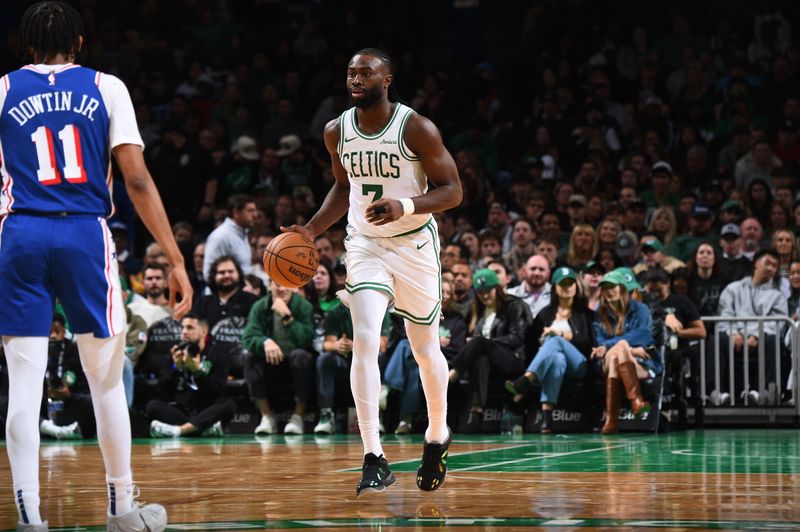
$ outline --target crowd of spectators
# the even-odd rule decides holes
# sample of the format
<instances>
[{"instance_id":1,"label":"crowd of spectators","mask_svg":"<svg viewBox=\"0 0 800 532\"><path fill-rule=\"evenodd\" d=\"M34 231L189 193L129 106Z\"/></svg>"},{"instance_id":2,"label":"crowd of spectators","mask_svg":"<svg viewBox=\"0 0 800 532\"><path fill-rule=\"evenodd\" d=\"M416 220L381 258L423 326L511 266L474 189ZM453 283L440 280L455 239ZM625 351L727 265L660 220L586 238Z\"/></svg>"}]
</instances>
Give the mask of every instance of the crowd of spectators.
<instances>
[{"instance_id":1,"label":"crowd of spectators","mask_svg":"<svg viewBox=\"0 0 800 532\"><path fill-rule=\"evenodd\" d=\"M350 346L346 314L334 295L346 275L342 261L345 224L341 221L316 240L323 262L311 285L292 293L273 285L261 267L260 256L279 226L307 221L334 182L322 138L323 125L349 107L343 79L349 56L362 46L383 46L394 58L396 92L412 107L435 122L455 160L465 193L461 207L437 216L447 297L441 340L455 380L469 374L471 412L483 410L489 374L519 391L564 351L569 363L543 386L542 401L557 395L562 376L585 374L578 355L591 359L589 340L615 354L601 369L610 380L629 374L626 363L657 372L652 360L612 332L636 306L604 289L615 285L647 302L650 289L685 296L679 317L665 326L682 340L697 339L698 316L798 316L800 279L800 49L792 42L797 8L777 2L716 7L717 11L628 3L612 11L582 1L509 8L483 2L450 2L384 16L364 1L353 4L246 1L119 2L111 6L89 0L77 2L88 31L83 63L121 77L130 89L151 172L166 205L196 290L193 315L176 324L166 316L166 258L138 221L120 183L113 187L117 213L110 224L127 293L130 325L126 370L129 398L159 422L158 434L215 433L234 413L222 399L225 382L244 378L261 414L260 431L276 432L269 395L277 389L294 405L287 432L301 432L309 404L323 407L318 428L332 430L333 389L347 371ZM600 316L607 305L613 316L589 332L581 320L577 350L549 343L546 358L534 364L525 329L548 330L560 303L550 275L565 266L580 289L578 300ZM396 356L381 398L416 381L399 321L387 319L382 368ZM738 351L757 348L759 335L742 322L719 324L720 335ZM765 390L735 390L709 380L713 404L733 403L741 392L756 402ZM773 403L787 399L786 363L781 376L768 364ZM765 326L768 351L785 342L779 325ZM410 395L401 410L405 430L420 407ZM137 397L141 382L160 383L154 397ZM413 45L399 33L416 33ZM5 70L19 67L6 57ZM194 337L207 330L201 347Z\"/></svg>"}]
</instances>

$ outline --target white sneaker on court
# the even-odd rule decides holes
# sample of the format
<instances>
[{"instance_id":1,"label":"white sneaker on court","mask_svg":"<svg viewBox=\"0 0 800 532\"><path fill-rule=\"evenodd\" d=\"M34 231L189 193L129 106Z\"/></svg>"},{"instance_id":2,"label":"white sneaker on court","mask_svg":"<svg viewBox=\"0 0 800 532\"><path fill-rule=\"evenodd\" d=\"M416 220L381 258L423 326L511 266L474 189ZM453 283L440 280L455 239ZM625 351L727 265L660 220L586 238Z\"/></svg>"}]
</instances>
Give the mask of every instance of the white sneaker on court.
<instances>
[{"instance_id":1,"label":"white sneaker on court","mask_svg":"<svg viewBox=\"0 0 800 532\"><path fill-rule=\"evenodd\" d=\"M284 434L289 434L302 435L304 432L304 426L302 417L296 414L293 414L290 419L288 423L284 426Z\"/></svg>"},{"instance_id":2,"label":"white sneaker on court","mask_svg":"<svg viewBox=\"0 0 800 532\"><path fill-rule=\"evenodd\" d=\"M394 433L397 435L403 435L410 434L412 428L410 424L405 420L401 420L396 428Z\"/></svg>"},{"instance_id":3,"label":"white sneaker on court","mask_svg":"<svg viewBox=\"0 0 800 532\"><path fill-rule=\"evenodd\" d=\"M262 415L261 422L256 428L254 432L256 434L266 434L264 435L274 434L276 431L276 427L274 419L271 415Z\"/></svg>"},{"instance_id":4,"label":"white sneaker on court","mask_svg":"<svg viewBox=\"0 0 800 532\"><path fill-rule=\"evenodd\" d=\"M142 505L136 502L131 511L124 515L120 516L109 516L107 523L107 531L112 532L161 532L166 528L167 522L167 512L163 506L156 504L152 504Z\"/></svg>"},{"instance_id":5,"label":"white sneaker on court","mask_svg":"<svg viewBox=\"0 0 800 532\"><path fill-rule=\"evenodd\" d=\"M154 438L175 438L180 436L180 428L176 426L161 422L157 420L152 420L150 427L150 436Z\"/></svg>"},{"instance_id":6,"label":"white sneaker on court","mask_svg":"<svg viewBox=\"0 0 800 532\"><path fill-rule=\"evenodd\" d=\"M202 432L201 435L207 437L220 437L224 436L224 430L221 424L221 421L216 421L213 425Z\"/></svg>"}]
</instances>

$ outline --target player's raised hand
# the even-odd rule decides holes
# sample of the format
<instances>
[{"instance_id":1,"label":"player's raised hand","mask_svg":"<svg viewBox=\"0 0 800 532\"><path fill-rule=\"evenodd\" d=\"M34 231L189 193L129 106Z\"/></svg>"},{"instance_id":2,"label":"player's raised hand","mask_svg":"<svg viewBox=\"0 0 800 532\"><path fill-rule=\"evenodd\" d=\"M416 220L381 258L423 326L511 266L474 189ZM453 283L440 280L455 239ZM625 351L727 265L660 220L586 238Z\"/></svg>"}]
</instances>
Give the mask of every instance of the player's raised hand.
<instances>
[{"instance_id":1,"label":"player's raised hand","mask_svg":"<svg viewBox=\"0 0 800 532\"><path fill-rule=\"evenodd\" d=\"M193 295L193 290L184 266L181 262L181 264L172 264L169 276L169 308L173 310L173 318L178 321L191 310ZM182 298L180 303L176 303L176 296L179 292Z\"/></svg>"},{"instance_id":2,"label":"player's raised hand","mask_svg":"<svg viewBox=\"0 0 800 532\"><path fill-rule=\"evenodd\" d=\"M394 199L383 198L374 202L368 206L365 213L367 221L375 225L383 225L399 219L404 215L404 211L402 203L398 200Z\"/></svg>"}]
</instances>

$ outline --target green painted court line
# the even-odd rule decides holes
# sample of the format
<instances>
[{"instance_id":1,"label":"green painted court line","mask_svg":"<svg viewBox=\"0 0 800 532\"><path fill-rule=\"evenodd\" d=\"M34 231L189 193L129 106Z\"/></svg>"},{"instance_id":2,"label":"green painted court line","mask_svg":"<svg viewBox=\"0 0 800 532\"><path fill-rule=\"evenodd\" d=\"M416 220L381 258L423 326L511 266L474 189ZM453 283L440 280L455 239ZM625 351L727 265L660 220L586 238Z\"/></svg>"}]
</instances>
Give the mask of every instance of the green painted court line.
<instances>
[{"instance_id":1,"label":"green painted court line","mask_svg":"<svg viewBox=\"0 0 800 532\"><path fill-rule=\"evenodd\" d=\"M436 518L375 518L353 519L308 519L245 521L230 521L171 524L167 526L167 531L198 531L296 529L316 529L354 527L379 528L383 526L402 528L432 528L469 526L474 527L555 527L578 528L671 528L694 529L758 530L800 530L800 522L716 520L617 519L580 518L490 517L481 518L467 517ZM106 526L73 526L75 527L50 528L51 532L102 532Z\"/></svg>"}]
</instances>

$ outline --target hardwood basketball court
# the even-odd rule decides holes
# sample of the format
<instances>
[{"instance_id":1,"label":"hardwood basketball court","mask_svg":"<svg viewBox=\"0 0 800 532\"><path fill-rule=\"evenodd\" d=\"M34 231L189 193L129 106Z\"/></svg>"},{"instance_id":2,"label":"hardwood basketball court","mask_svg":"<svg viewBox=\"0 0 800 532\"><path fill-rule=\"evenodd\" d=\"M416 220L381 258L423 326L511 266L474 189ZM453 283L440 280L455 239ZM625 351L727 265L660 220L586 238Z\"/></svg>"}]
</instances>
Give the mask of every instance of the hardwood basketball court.
<instances>
[{"instance_id":1,"label":"hardwood basketball court","mask_svg":"<svg viewBox=\"0 0 800 532\"><path fill-rule=\"evenodd\" d=\"M359 475L362 450L358 436L236 437L175 440L135 440L133 450L134 476L142 490L141 500L159 502L168 508L171 530L271 530L308 528L346 530L437 529L446 528L507 530L534 527L561 529L656 529L800 530L800 432L793 430L708 430L659 435L624 434L611 437L593 435L457 436L451 447L447 482L439 492L419 492L413 479L421 452L421 437L384 437L384 447L399 481L384 493L355 498L355 486ZM105 495L102 462L95 441L74 443L43 442L41 453L42 507L52 530L104 530ZM0 530L13 530L16 522L7 455L3 450L0 473L6 496L0 500Z\"/></svg>"}]
</instances>

